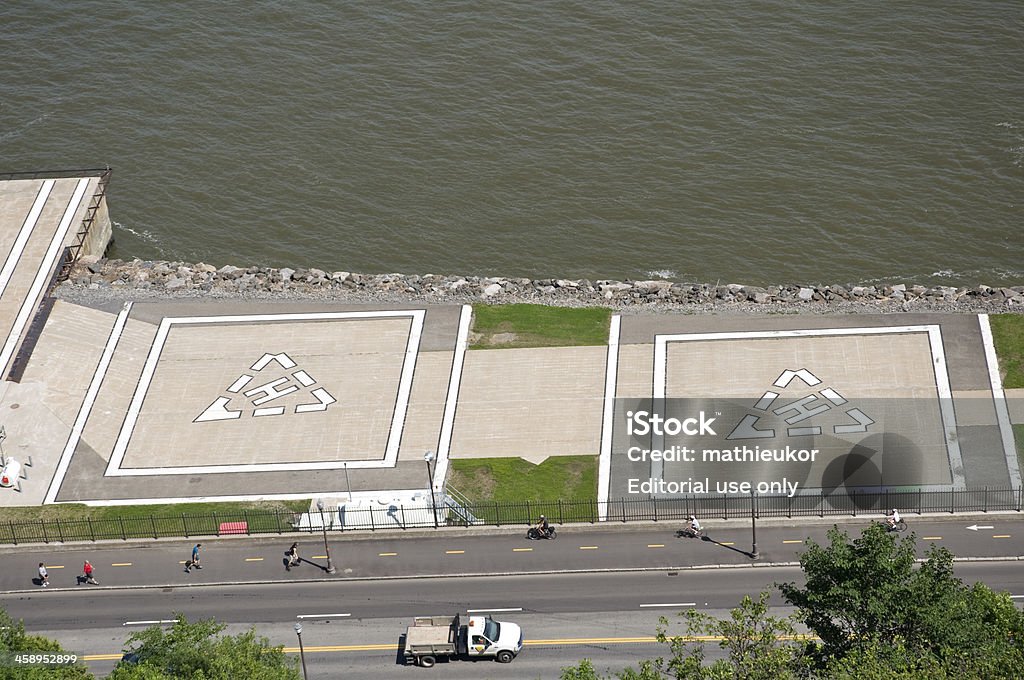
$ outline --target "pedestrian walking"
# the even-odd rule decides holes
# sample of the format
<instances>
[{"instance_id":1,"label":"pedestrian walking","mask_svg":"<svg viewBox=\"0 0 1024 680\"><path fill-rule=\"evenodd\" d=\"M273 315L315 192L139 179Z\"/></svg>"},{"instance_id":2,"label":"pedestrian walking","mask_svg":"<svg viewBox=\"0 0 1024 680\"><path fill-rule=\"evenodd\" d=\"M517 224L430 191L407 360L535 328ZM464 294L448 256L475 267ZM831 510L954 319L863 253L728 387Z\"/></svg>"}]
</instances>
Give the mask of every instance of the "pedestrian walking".
<instances>
[{"instance_id":1,"label":"pedestrian walking","mask_svg":"<svg viewBox=\"0 0 1024 680\"><path fill-rule=\"evenodd\" d=\"M38 568L38 574L40 582L40 587L48 587L48 573L45 567L43 562L40 562Z\"/></svg>"},{"instance_id":2,"label":"pedestrian walking","mask_svg":"<svg viewBox=\"0 0 1024 680\"><path fill-rule=\"evenodd\" d=\"M298 544L294 542L286 553L287 558L286 569L290 571L291 567L299 565L301 561L298 552Z\"/></svg>"},{"instance_id":3,"label":"pedestrian walking","mask_svg":"<svg viewBox=\"0 0 1024 680\"><path fill-rule=\"evenodd\" d=\"M94 569L92 564L86 559L83 566L83 574L84 582L90 584L99 585L98 581L94 577Z\"/></svg>"},{"instance_id":4,"label":"pedestrian walking","mask_svg":"<svg viewBox=\"0 0 1024 680\"><path fill-rule=\"evenodd\" d=\"M191 558L186 563L184 571L190 573L191 568L202 569L200 562L200 549L202 544L197 544L192 548Z\"/></svg>"}]
</instances>

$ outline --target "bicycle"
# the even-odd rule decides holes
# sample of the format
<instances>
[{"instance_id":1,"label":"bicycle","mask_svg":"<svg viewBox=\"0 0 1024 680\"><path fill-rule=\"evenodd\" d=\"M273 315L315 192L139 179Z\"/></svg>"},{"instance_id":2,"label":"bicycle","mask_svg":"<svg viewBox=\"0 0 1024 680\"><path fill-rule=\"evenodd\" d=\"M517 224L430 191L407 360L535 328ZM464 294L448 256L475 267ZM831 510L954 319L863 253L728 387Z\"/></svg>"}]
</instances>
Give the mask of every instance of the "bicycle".
<instances>
[{"instance_id":1,"label":"bicycle","mask_svg":"<svg viewBox=\"0 0 1024 680\"><path fill-rule=\"evenodd\" d=\"M705 536L705 532L703 528L699 530L695 530L691 527L687 526L677 532L677 537L682 538L699 538L703 539Z\"/></svg>"},{"instance_id":2,"label":"bicycle","mask_svg":"<svg viewBox=\"0 0 1024 680\"><path fill-rule=\"evenodd\" d=\"M883 523L887 533L902 533L906 531L908 527L906 522L902 517L899 521L894 524L892 524L887 521Z\"/></svg>"}]
</instances>

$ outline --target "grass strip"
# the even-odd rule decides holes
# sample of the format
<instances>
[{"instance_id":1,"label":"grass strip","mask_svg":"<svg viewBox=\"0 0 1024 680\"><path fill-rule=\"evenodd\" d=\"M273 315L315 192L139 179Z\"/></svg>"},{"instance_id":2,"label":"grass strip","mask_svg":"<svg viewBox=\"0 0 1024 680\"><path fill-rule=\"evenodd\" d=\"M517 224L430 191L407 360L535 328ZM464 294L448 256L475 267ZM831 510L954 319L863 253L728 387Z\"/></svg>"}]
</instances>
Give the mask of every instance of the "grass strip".
<instances>
[{"instance_id":1,"label":"grass strip","mask_svg":"<svg viewBox=\"0 0 1024 680\"><path fill-rule=\"evenodd\" d=\"M1024 387L1024 315L1018 314L998 314L989 316L996 351L998 358L1003 380L1003 387L1009 389Z\"/></svg>"},{"instance_id":2,"label":"grass strip","mask_svg":"<svg viewBox=\"0 0 1024 680\"><path fill-rule=\"evenodd\" d=\"M516 304L498 305L476 304L474 308L473 339L471 349L603 345L607 343L612 309L601 307L568 308L531 304Z\"/></svg>"}]
</instances>

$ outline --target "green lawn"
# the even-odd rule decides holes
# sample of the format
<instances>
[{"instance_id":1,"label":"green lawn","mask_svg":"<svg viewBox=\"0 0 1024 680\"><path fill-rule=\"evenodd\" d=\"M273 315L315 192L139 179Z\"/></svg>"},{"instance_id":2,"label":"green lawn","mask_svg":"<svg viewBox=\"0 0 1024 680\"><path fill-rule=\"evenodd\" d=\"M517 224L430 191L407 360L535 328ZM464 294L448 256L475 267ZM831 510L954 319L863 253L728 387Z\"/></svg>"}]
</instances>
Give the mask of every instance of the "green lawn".
<instances>
[{"instance_id":1,"label":"green lawn","mask_svg":"<svg viewBox=\"0 0 1024 680\"><path fill-rule=\"evenodd\" d=\"M473 514L485 521L505 524L534 522L540 514L545 514L556 523L575 521L596 521L596 512L598 457L592 455L550 457L538 466L519 458L487 458L450 461L449 484L471 501Z\"/></svg>"},{"instance_id":2,"label":"green lawn","mask_svg":"<svg viewBox=\"0 0 1024 680\"><path fill-rule=\"evenodd\" d=\"M996 352L998 356L1001 371L1003 375L1003 388L1024 388L1024 315L1016 314L998 314L990 316L990 320Z\"/></svg>"},{"instance_id":3,"label":"green lawn","mask_svg":"<svg viewBox=\"0 0 1024 680\"><path fill-rule=\"evenodd\" d=\"M607 344L611 309L600 307L568 308L529 304L488 305L477 303L474 307L473 340L471 349L598 345Z\"/></svg>"},{"instance_id":4,"label":"green lawn","mask_svg":"<svg viewBox=\"0 0 1024 680\"><path fill-rule=\"evenodd\" d=\"M88 540L104 538L151 538L157 536L213 535L222 522L247 522L251 533L290 531L290 523L296 514L306 511L310 505L308 500L292 501L173 504L99 507L76 504L59 504L42 506L5 508L0 526L0 543L22 542Z\"/></svg>"}]
</instances>

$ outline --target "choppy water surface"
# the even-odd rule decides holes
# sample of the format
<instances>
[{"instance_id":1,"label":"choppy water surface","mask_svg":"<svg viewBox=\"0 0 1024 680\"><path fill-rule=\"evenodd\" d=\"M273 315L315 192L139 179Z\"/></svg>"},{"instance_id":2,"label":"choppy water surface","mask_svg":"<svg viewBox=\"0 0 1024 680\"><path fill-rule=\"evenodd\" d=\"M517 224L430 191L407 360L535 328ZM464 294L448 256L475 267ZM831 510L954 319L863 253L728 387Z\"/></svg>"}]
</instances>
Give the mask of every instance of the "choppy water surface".
<instances>
[{"instance_id":1,"label":"choppy water surface","mask_svg":"<svg viewBox=\"0 0 1024 680\"><path fill-rule=\"evenodd\" d=\"M488 3L405 0L330 2L22 2L0 3L0 171L112 165L117 256L352 270L579 277L650 278L751 283L908 281L958 284L1024 282L1024 4L997 1L874 3L788 1L707 4L669 0Z\"/></svg>"}]
</instances>

